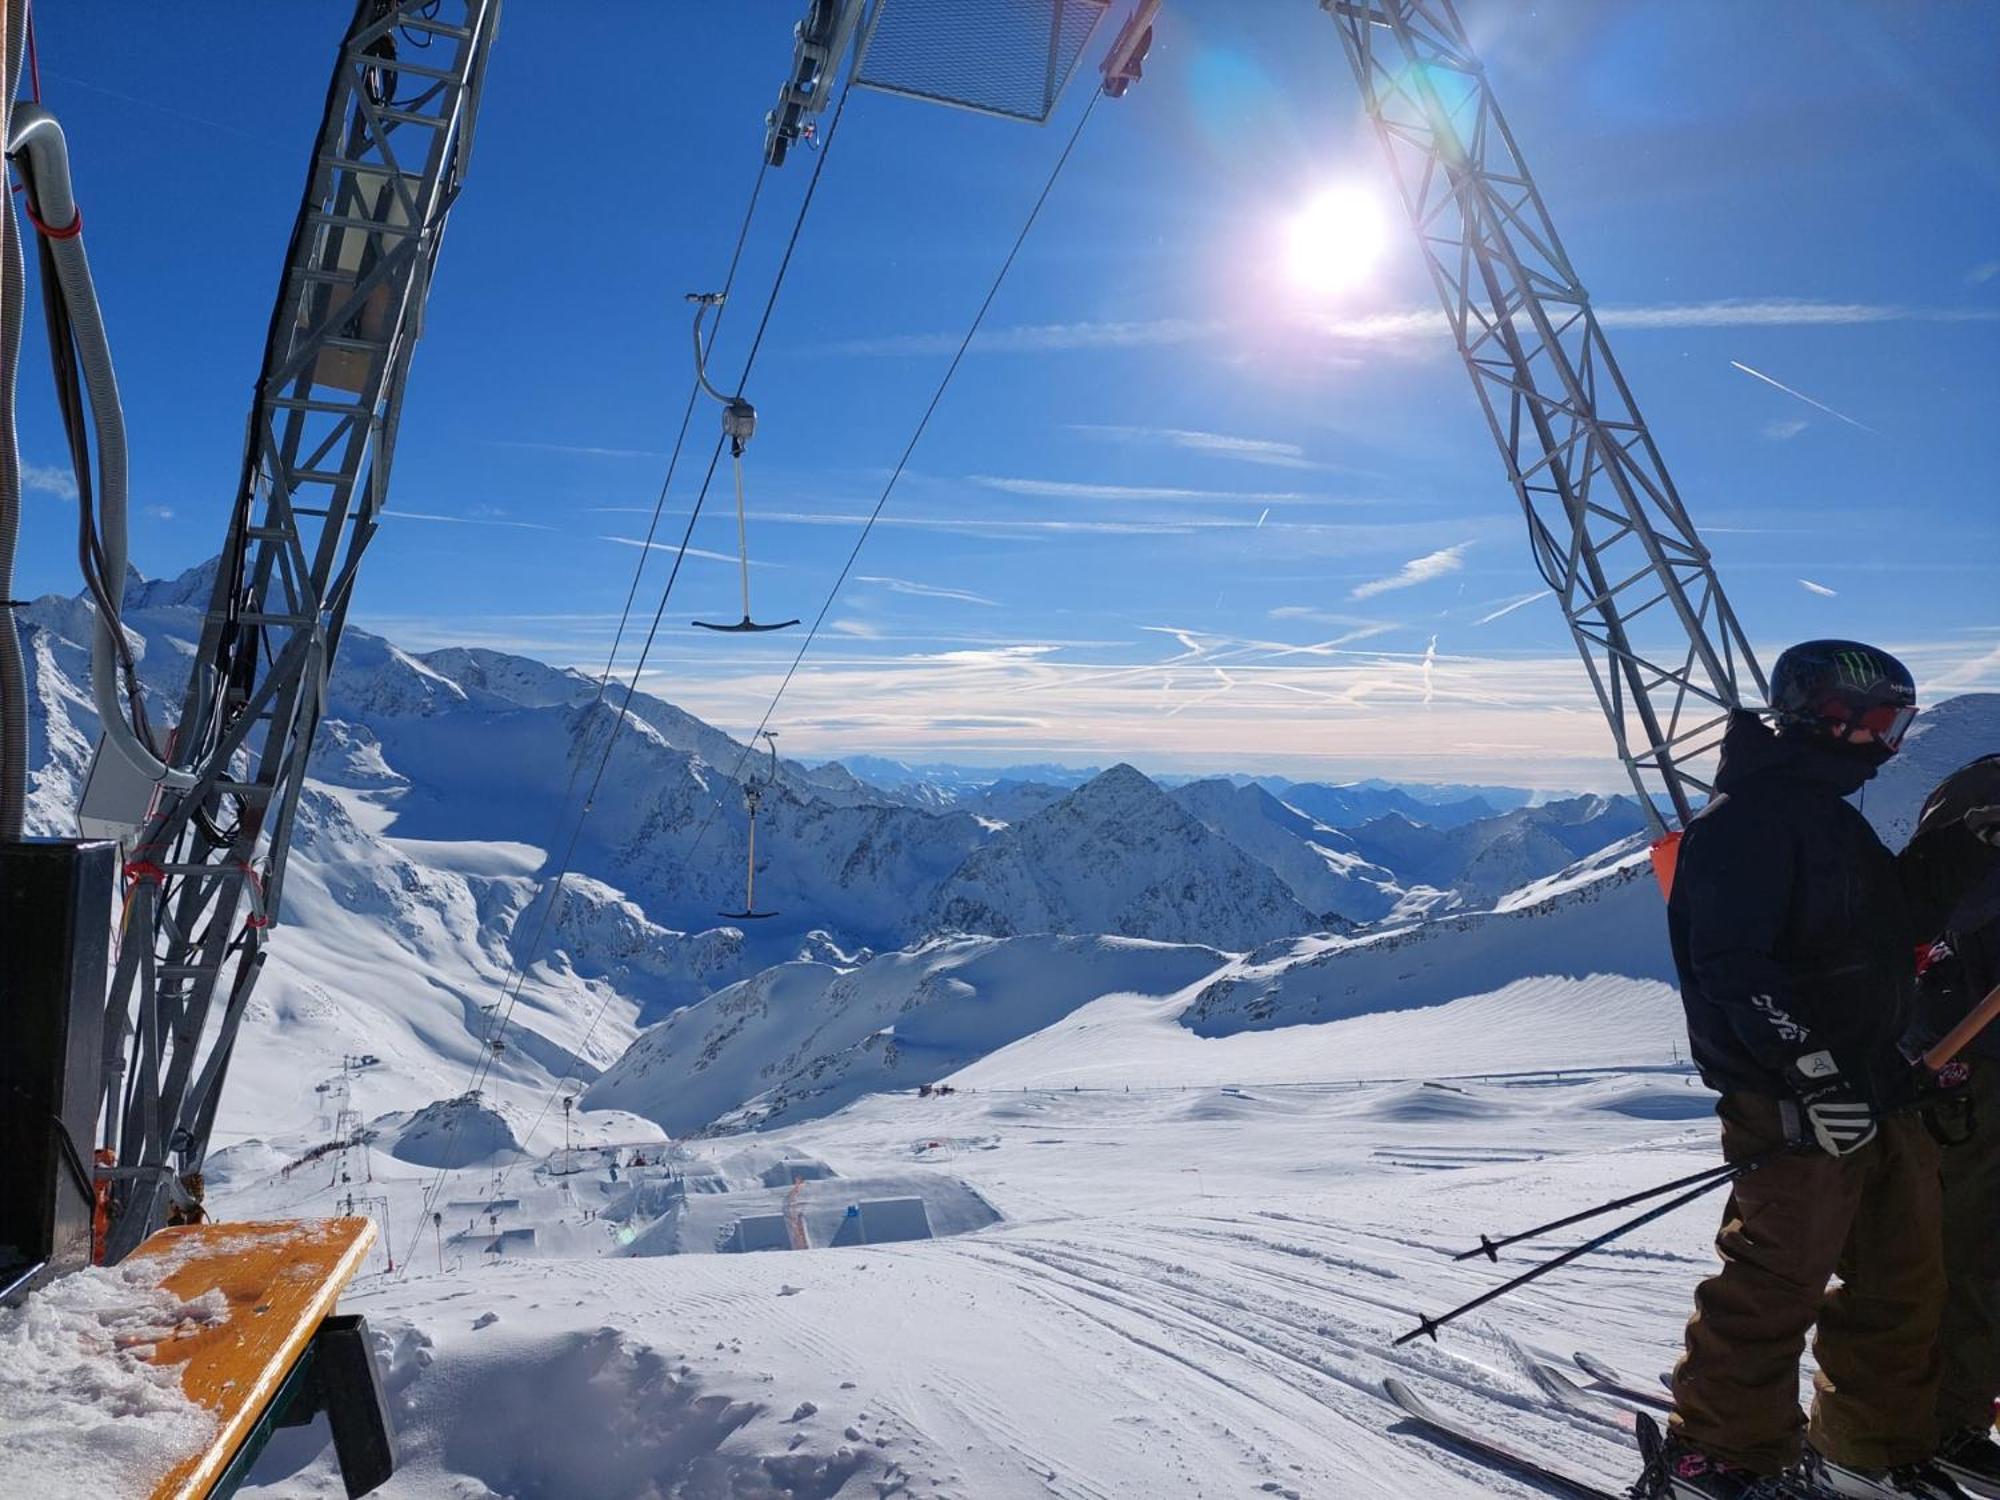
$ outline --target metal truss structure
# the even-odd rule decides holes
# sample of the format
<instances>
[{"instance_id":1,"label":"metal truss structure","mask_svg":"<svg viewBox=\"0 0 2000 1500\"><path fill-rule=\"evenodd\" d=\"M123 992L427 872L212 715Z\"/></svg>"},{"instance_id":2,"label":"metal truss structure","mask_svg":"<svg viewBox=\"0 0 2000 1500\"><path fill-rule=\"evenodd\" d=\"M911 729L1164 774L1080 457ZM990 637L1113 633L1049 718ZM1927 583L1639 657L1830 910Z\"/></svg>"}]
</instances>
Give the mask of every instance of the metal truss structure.
<instances>
[{"instance_id":1,"label":"metal truss structure","mask_svg":"<svg viewBox=\"0 0 2000 1500\"><path fill-rule=\"evenodd\" d=\"M160 791L127 862L125 933L108 1000L102 1132L112 1187L105 1260L117 1262L199 1189L199 1177L234 1041L262 964L265 933L280 911L286 858L312 740L360 563L385 503L402 393L448 214L464 179L485 64L498 20L499 0L361 0L341 47L265 348L234 511L169 761L195 785Z\"/></svg>"},{"instance_id":2,"label":"metal truss structure","mask_svg":"<svg viewBox=\"0 0 2000 1500\"><path fill-rule=\"evenodd\" d=\"M1523 510L1537 567L1560 603L1631 780L1660 833L1667 831L1661 796L1682 824L1709 794L1706 765L1747 682L1765 694L1761 671L1623 376L1451 0L1319 0L1335 21L1447 316Z\"/></svg>"}]
</instances>

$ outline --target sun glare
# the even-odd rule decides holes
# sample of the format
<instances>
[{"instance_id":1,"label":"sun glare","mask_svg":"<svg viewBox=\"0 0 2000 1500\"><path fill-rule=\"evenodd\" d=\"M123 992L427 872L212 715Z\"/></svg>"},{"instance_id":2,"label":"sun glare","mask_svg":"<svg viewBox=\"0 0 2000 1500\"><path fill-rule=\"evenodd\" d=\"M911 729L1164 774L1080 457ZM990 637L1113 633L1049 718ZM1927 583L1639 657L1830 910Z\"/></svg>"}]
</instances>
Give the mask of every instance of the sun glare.
<instances>
[{"instance_id":1,"label":"sun glare","mask_svg":"<svg viewBox=\"0 0 2000 1500\"><path fill-rule=\"evenodd\" d=\"M1359 186L1343 185L1324 190L1289 221L1286 238L1287 265L1294 283L1312 295L1325 296L1343 291L1365 278L1380 261L1390 235L1387 216L1377 198Z\"/></svg>"}]
</instances>

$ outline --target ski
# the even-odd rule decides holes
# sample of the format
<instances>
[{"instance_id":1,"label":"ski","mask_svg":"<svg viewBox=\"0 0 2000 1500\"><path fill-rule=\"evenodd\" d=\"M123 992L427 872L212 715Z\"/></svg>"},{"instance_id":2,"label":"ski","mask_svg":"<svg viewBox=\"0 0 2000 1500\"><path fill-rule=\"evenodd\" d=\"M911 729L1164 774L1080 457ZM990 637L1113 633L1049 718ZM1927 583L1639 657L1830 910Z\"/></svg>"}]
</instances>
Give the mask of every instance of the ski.
<instances>
[{"instance_id":1,"label":"ski","mask_svg":"<svg viewBox=\"0 0 2000 1500\"><path fill-rule=\"evenodd\" d=\"M1624 1399L1657 1411L1672 1411L1672 1400L1665 1390L1650 1388L1640 1381L1627 1377L1605 1362L1586 1352L1573 1354L1574 1363L1599 1387Z\"/></svg>"},{"instance_id":2,"label":"ski","mask_svg":"<svg viewBox=\"0 0 2000 1500\"><path fill-rule=\"evenodd\" d=\"M1501 1439L1482 1431L1470 1421L1438 1408L1416 1394L1401 1380L1392 1376L1383 1382L1388 1395L1430 1437L1453 1445L1524 1478L1538 1481L1582 1500L1626 1500L1625 1496L1545 1462Z\"/></svg>"},{"instance_id":3,"label":"ski","mask_svg":"<svg viewBox=\"0 0 2000 1500\"><path fill-rule=\"evenodd\" d=\"M1529 1359L1524 1361L1525 1370L1540 1392L1561 1410L1596 1421L1614 1424L1631 1433L1636 1429L1636 1415L1630 1407L1619 1402L1615 1392L1588 1389L1571 1380L1565 1372L1543 1361Z\"/></svg>"}]
</instances>

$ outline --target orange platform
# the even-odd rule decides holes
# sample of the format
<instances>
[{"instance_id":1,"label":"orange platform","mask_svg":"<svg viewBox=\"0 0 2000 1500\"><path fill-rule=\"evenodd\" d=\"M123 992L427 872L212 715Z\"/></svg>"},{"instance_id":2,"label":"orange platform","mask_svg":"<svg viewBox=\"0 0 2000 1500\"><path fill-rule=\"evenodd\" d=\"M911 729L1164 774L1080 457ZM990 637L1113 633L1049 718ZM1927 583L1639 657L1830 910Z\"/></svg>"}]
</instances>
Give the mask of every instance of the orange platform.
<instances>
[{"instance_id":1,"label":"orange platform","mask_svg":"<svg viewBox=\"0 0 2000 1500\"><path fill-rule=\"evenodd\" d=\"M124 1263L129 1266L157 1265L160 1286L187 1301L219 1290L229 1302L226 1318L156 1345L150 1360L160 1366L180 1366L183 1391L215 1416L217 1431L207 1447L170 1471L152 1491L152 1500L198 1500L207 1495L267 1408L365 1258L376 1236L372 1220L355 1217L324 1220L209 1224L164 1229L153 1235Z\"/></svg>"}]
</instances>

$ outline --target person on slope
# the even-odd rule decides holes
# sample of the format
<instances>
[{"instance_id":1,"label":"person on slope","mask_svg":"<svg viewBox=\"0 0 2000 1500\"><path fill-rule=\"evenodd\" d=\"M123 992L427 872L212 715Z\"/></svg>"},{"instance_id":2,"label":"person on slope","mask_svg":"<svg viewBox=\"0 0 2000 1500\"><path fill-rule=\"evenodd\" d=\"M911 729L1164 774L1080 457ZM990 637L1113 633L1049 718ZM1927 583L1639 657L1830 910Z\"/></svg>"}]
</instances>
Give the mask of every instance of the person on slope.
<instances>
[{"instance_id":1,"label":"person on slope","mask_svg":"<svg viewBox=\"0 0 2000 1500\"><path fill-rule=\"evenodd\" d=\"M1776 1500L1797 1495L1963 1497L1935 1465L1936 1327L1943 1294L1937 1149L1918 1119L1893 1108L1913 1099L1910 1070L1896 1047L1913 1017L1915 936L1894 858L1848 801L1896 751L1916 709L1912 675L1889 654L1851 641L1811 641L1783 653L1770 680L1774 729L1749 712L1735 714L1726 732L1713 802L1686 828L1669 905L1669 926L1696 1067L1717 1093L1724 1154L1731 1162L1780 1153L1735 1183L1717 1239L1723 1269L1698 1287L1684 1355L1674 1371L1674 1415L1651 1494L1679 1500ZM1814 1324L1819 1377L1809 1425L1797 1407L1799 1355Z\"/></svg>"},{"instance_id":2,"label":"person on slope","mask_svg":"<svg viewBox=\"0 0 2000 1500\"><path fill-rule=\"evenodd\" d=\"M1937 1404L1940 1466L1975 1495L2000 1496L2000 1448L1991 1441L1995 1402L2000 1399L2000 1025L1977 1035L1961 1056L1970 1075L1964 1091L1970 1136L1941 1153L1946 1300L1938 1338L1941 1375ZM1926 800L1913 837L1899 859L1909 900L1929 945L1922 952L1917 1029L1910 1044L1922 1047L1946 1033L2000 983L2000 755L1988 755L1952 773Z\"/></svg>"}]
</instances>

